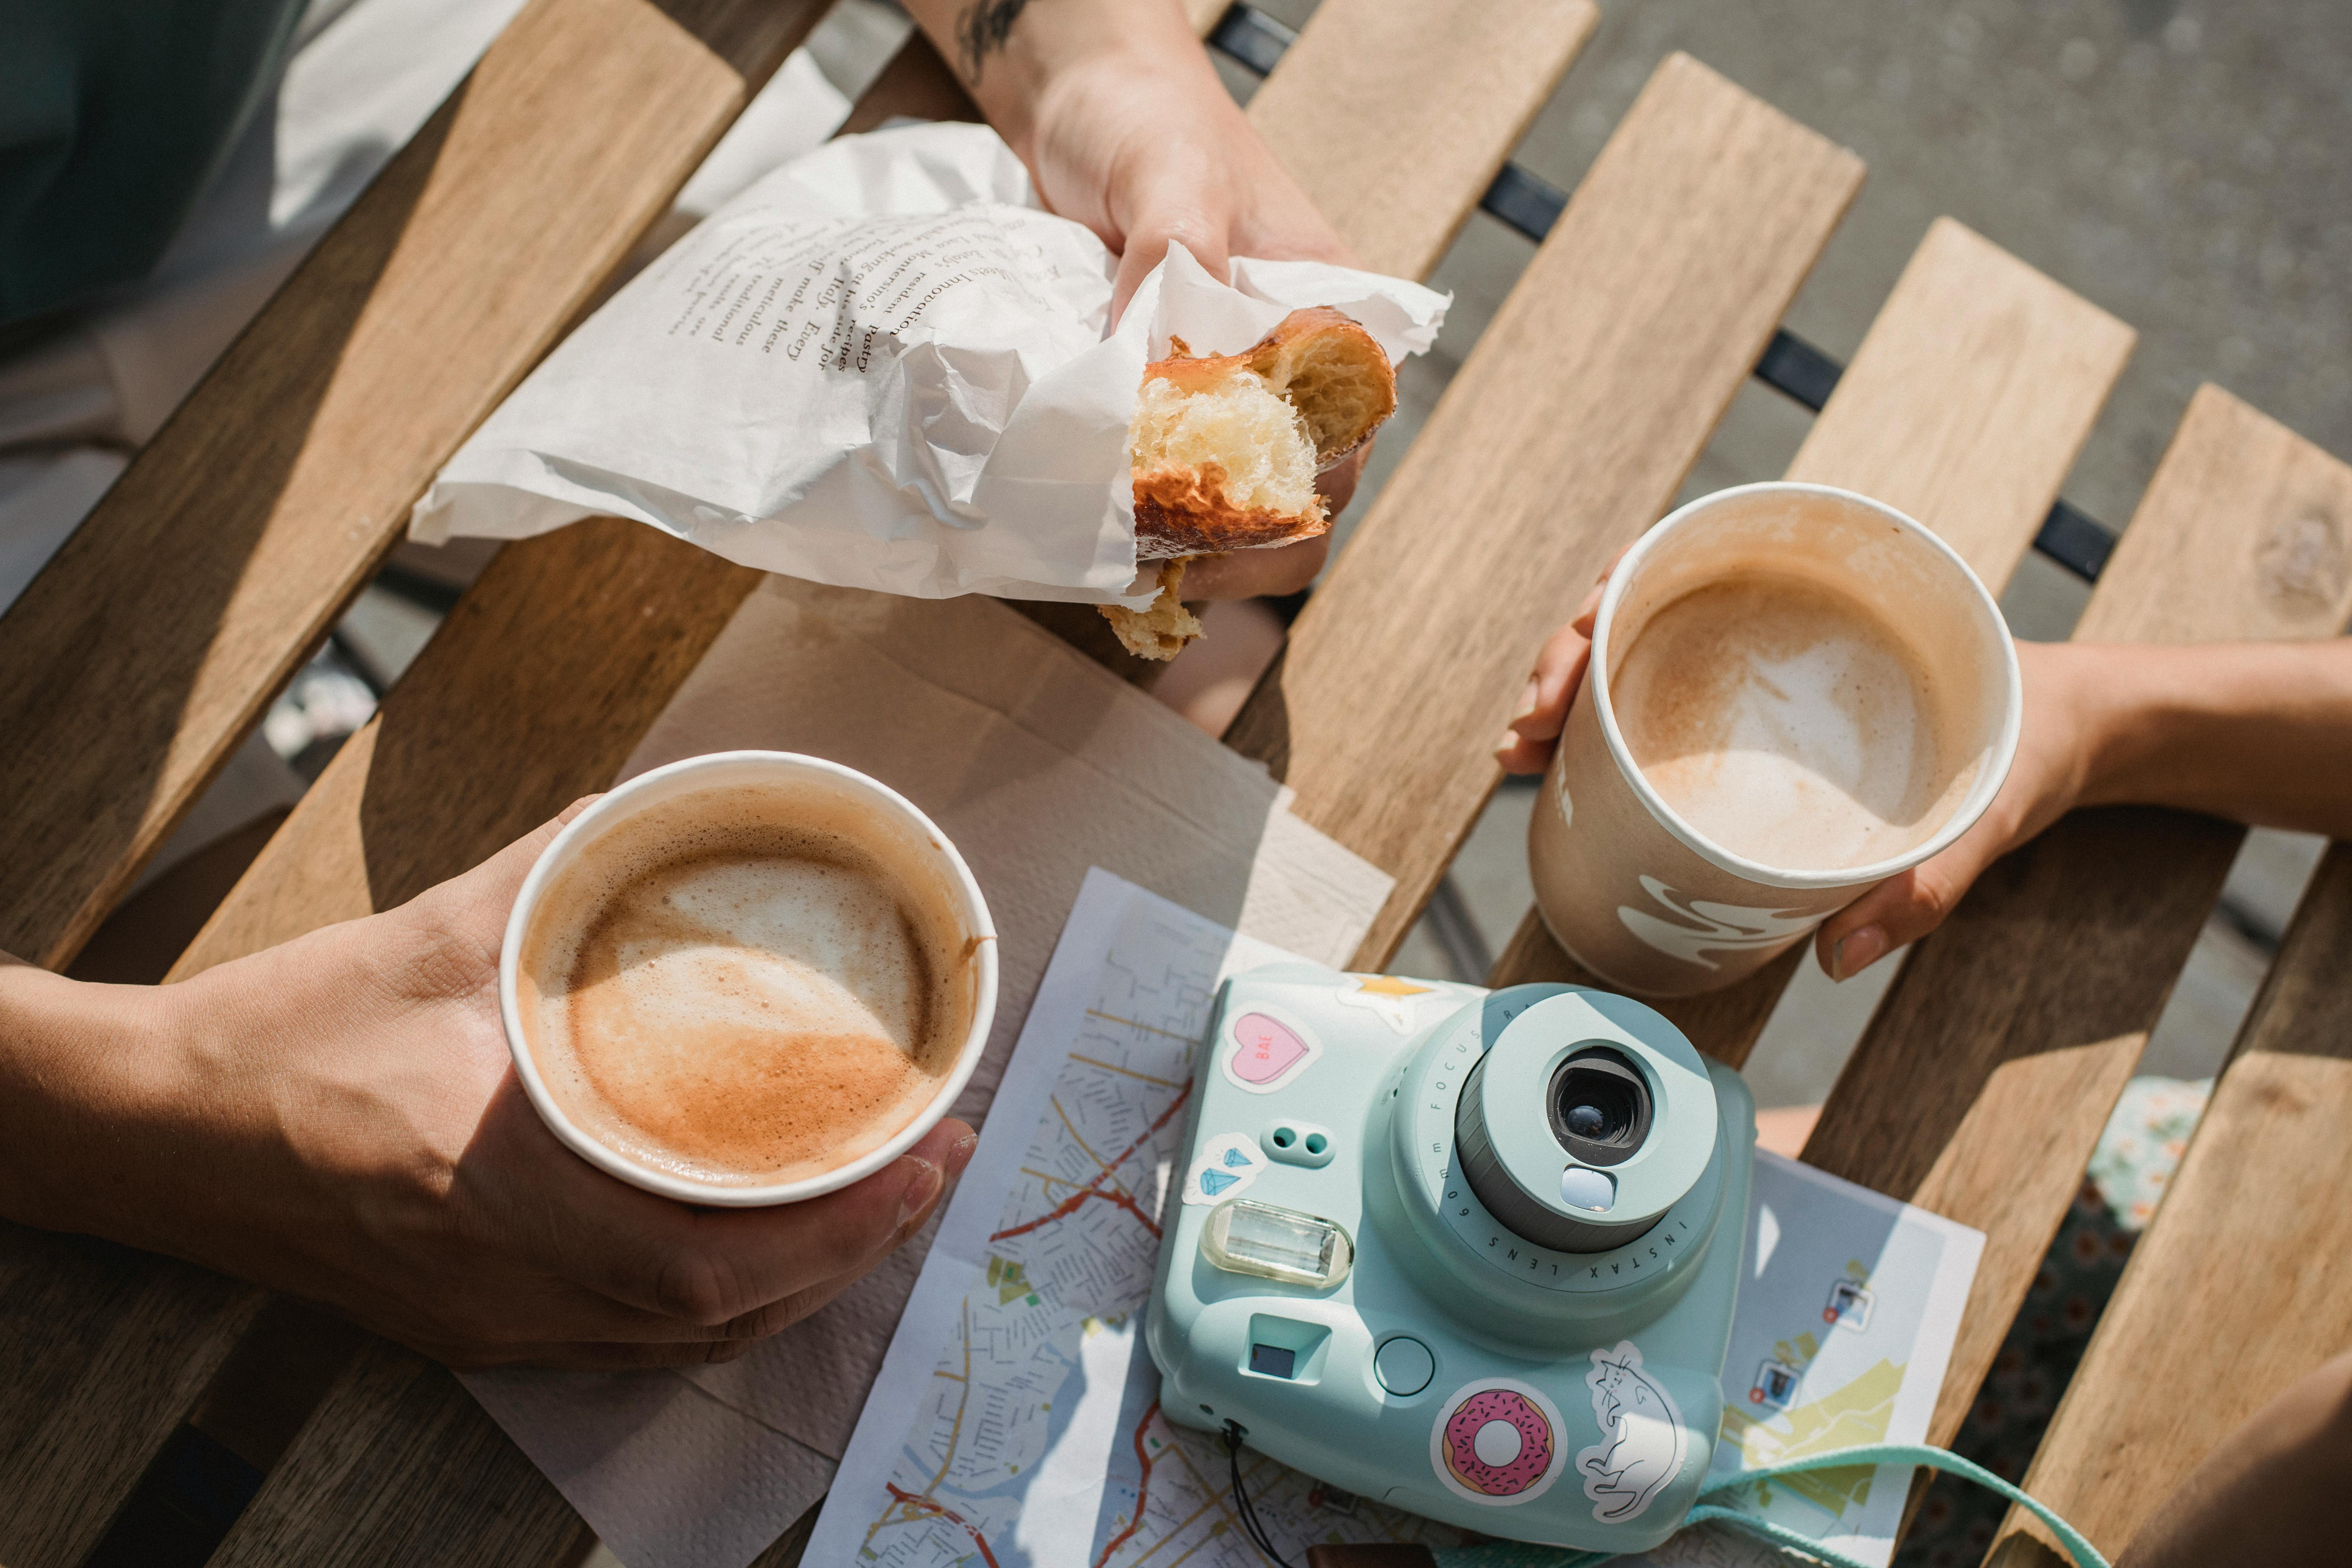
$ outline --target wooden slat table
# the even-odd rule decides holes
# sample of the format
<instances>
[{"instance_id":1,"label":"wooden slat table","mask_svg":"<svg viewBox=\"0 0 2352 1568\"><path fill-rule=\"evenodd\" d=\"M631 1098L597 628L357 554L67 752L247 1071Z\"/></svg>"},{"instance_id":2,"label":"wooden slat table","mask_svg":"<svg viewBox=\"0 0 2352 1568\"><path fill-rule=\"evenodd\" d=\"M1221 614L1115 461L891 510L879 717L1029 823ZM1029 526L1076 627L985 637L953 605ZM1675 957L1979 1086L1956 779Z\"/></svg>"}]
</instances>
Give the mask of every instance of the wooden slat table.
<instances>
[{"instance_id":1,"label":"wooden slat table","mask_svg":"<svg viewBox=\"0 0 2352 1568\"><path fill-rule=\"evenodd\" d=\"M2170 1189L2139 1243L2031 1470L2027 1484L2096 1540L2119 1551L2212 1447L2301 1374L2352 1347L2352 849L2336 844L2314 877ZM2200 390L2115 563L2141 562L2144 586L2101 618L2148 637L2337 635L2352 610L2341 542L2352 535L2352 469L2217 388ZM2094 877L2118 911L2136 898L2154 901L2164 926L2158 952L2116 952L2109 965L2131 982L2116 989L2138 1012L2102 1023L2126 1032L2118 1042L2081 1028L2071 1058L2014 1079L1998 1108L2014 1115L2028 1093L2047 1096L2125 1074L2197 926L2184 905L2216 894L2241 834L2210 821L2139 814L2084 814L2126 819L2033 846L2034 880ZM2048 1552L2013 1515L1990 1561L2021 1568Z\"/></svg>"},{"instance_id":2,"label":"wooden slat table","mask_svg":"<svg viewBox=\"0 0 2352 1568\"><path fill-rule=\"evenodd\" d=\"M64 962L392 541L430 472L559 333L820 7L722 0L534 0L457 96L354 208L0 626L0 727L32 742L0 759L9 826L56 852L0 868L0 946ZM1674 495L1859 186L1858 160L1680 56L1640 96L1341 555L1227 739L1297 788L1298 814L1398 877L1359 964L1384 966L1496 783L1490 749L1541 637ZM77 1563L182 1422L256 1399L274 1354L310 1343L308 1373L274 1386L283 1429L246 1455L268 1478L214 1563L566 1563L585 1546L580 1521L442 1369L383 1342L330 1344L253 1289L121 1249L0 1229L0 1563ZM2236 831L2160 813L2084 813L1999 868L1908 963L1832 1100L1808 1157L1986 1228L1990 1239L1937 1426L1948 1436L2001 1334L2234 847ZM272 841L173 972L182 976L333 921L391 906L477 860L609 779L757 578L639 525L603 519L506 549ZM1955 223L1931 228L1790 471L1878 494L1932 525L1995 583L2019 561L2130 352L2130 331ZM1328 0L1251 104L1251 118L1370 266L1416 275L1433 268L1596 20L1590 0ZM2201 394L2085 617L2084 635L2202 637L2332 633L2346 614L2343 575L2281 588L2273 539L2322 510L2344 539L2343 469L2221 394ZM2156 1310L2230 1196L2207 1145L2242 1146L2292 1090L2313 1108L2276 1160L2321 1140L2349 1087L2311 1041L2344 1016L2320 961L2352 914L2341 850L2315 892L2181 1187L2215 1195L2147 1246L2119 1303L2112 1361L2146 1358L2165 1327ZM971 112L950 73L919 38L883 73L849 123ZM1743 1060L1790 968L1674 1009L1705 1049ZM2094 1528L2128 1529L2142 1504L2096 1498L2109 1483L2062 1419L2049 1473ZM1497 967L1496 981L1567 976L1566 961L1530 921ZM108 626L152 625L149 658L67 659ZM71 725L91 702L133 720L87 749ZM2095 1353L2098 1419L2138 1419ZM2344 1335L2324 1314L2272 1372ZM798 1531L761 1562L796 1561Z\"/></svg>"},{"instance_id":3,"label":"wooden slat table","mask_svg":"<svg viewBox=\"0 0 2352 1568\"><path fill-rule=\"evenodd\" d=\"M175 977L317 925L394 904L478 859L584 791L601 787L758 577L639 527L604 521L509 549L466 598L377 716L345 749L175 971ZM1418 151L1454 174L1448 199L1372 192L1352 203L1345 233L1371 264L1422 269L1433 263L1594 23L1588 0L1537 0L1478 8L1481 26L1464 30L1462 15L1345 1L1307 29L1262 94L1274 148L1310 179L1320 150L1338 143L1403 163ZM348 1369L219 1552L215 1561L562 1562L574 1549L578 1521L442 1370L381 1345ZM146 1412L145 1443L119 1445L125 1488L193 1403L257 1307L257 1292L221 1286L204 1361L190 1363L167 1395L135 1402L121 1379L85 1391L88 1405ZM970 112L938 58L918 39L886 72L850 121L855 130L899 112ZM1450 63L1457 75L1484 70L1486 93L1475 114L1403 90L1423 72ZM117 1496L70 1487L41 1513L101 1529ZM182 1307L184 1286L152 1277L99 1281L156 1309ZM1517 41L1499 72L1477 55L1506 25ZM383 510L394 526L431 470L427 463ZM313 614L331 617L350 585L311 586ZM1352 99L1322 82L1344 60L1349 92L1374 89L1395 100ZM499 1531L468 1531L467 1519L486 1510L508 1524ZM453 777L483 782L486 792L447 788Z\"/></svg>"}]
</instances>

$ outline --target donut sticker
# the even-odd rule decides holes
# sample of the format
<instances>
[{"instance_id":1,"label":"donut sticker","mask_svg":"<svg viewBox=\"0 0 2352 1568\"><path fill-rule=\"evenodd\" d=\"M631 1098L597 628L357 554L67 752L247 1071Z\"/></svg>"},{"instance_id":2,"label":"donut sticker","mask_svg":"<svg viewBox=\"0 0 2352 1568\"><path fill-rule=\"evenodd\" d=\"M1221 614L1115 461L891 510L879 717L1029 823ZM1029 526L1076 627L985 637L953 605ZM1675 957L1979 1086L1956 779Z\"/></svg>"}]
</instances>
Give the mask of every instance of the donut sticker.
<instances>
[{"instance_id":1,"label":"donut sticker","mask_svg":"<svg viewBox=\"0 0 2352 1568\"><path fill-rule=\"evenodd\" d=\"M1454 1494L1475 1502L1507 1507L1530 1500L1545 1492L1564 1468L1559 1414L1549 1398L1531 1385L1509 1380L1487 1380L1465 1385L1442 1405L1432 1432L1432 1466L1440 1479Z\"/></svg>"},{"instance_id":2,"label":"donut sticker","mask_svg":"<svg viewBox=\"0 0 2352 1568\"><path fill-rule=\"evenodd\" d=\"M1321 1045L1303 1025L1288 1017L1279 1017L1259 1007L1240 1013L1224 1026L1229 1044L1222 1057L1223 1070L1229 1082L1251 1093L1271 1093L1293 1082L1321 1053Z\"/></svg>"}]
</instances>

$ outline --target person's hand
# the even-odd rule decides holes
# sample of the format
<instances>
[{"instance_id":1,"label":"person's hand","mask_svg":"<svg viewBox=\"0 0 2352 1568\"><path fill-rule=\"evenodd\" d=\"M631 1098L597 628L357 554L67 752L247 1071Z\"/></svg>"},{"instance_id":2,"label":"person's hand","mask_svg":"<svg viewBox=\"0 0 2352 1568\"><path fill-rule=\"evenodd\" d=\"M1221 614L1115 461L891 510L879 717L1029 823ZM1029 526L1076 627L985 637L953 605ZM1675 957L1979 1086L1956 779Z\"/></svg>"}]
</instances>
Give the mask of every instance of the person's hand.
<instances>
[{"instance_id":1,"label":"person's hand","mask_svg":"<svg viewBox=\"0 0 2352 1568\"><path fill-rule=\"evenodd\" d=\"M0 1098L15 1098L18 1114L0 1111L0 1199L12 1217L167 1252L339 1309L362 1325L462 1368L515 1362L612 1368L728 1359L823 1305L923 1225L969 1159L976 1136L961 1121L947 1120L891 1166L842 1191L796 1205L754 1209L699 1208L657 1196L605 1175L557 1142L531 1108L510 1068L496 994L502 927L536 855L583 804L477 868L389 912L341 924L162 989L83 985L21 966L0 971L0 1015L16 1036L0 1059ZM53 1048L30 1063L35 1037Z\"/></svg>"},{"instance_id":2,"label":"person's hand","mask_svg":"<svg viewBox=\"0 0 2352 1568\"><path fill-rule=\"evenodd\" d=\"M1624 552L1622 548L1604 568L1577 611L1543 644L1519 702L1496 750L1496 760L1507 773L1538 773L1547 769L1588 666L1596 615L1609 577Z\"/></svg>"},{"instance_id":3,"label":"person's hand","mask_svg":"<svg viewBox=\"0 0 2352 1568\"><path fill-rule=\"evenodd\" d=\"M952 39L956 68L982 108L1031 172L1046 207L1091 228L1119 258L1111 307L1114 323L1172 242L1181 242L1212 276L1225 279L1234 255L1354 264L1349 249L1255 132L1223 85L1173 0L978 0L959 11L938 0L919 0L912 8L938 39ZM1182 596L1193 602L1290 594L1310 584L1327 558L1328 538L1196 560L1187 573ZM1328 510L1335 518L1352 495L1368 447L1318 480Z\"/></svg>"},{"instance_id":4,"label":"person's hand","mask_svg":"<svg viewBox=\"0 0 2352 1568\"><path fill-rule=\"evenodd\" d=\"M1967 833L1935 857L1879 884L1823 922L1815 938L1819 963L1835 980L1844 980L1939 926L1987 866L2034 837L2086 797L2099 731L2084 682L2096 668L2085 660L2097 650L2020 641L2015 644L2022 682L2023 711L2018 747L2009 773L1992 803Z\"/></svg>"},{"instance_id":5,"label":"person's hand","mask_svg":"<svg viewBox=\"0 0 2352 1568\"><path fill-rule=\"evenodd\" d=\"M2098 731L2086 709L2084 649L2022 642L2017 644L2025 706L2018 750L2002 788L1979 821L1949 848L1880 884L1823 922L1814 938L1822 968L1841 982L1937 927L1989 864L2032 837L2084 798ZM1507 773L1538 773L1547 767L1589 663L1594 621L1608 574L1606 570L1582 605L1543 646L1518 709L1495 752Z\"/></svg>"}]
</instances>

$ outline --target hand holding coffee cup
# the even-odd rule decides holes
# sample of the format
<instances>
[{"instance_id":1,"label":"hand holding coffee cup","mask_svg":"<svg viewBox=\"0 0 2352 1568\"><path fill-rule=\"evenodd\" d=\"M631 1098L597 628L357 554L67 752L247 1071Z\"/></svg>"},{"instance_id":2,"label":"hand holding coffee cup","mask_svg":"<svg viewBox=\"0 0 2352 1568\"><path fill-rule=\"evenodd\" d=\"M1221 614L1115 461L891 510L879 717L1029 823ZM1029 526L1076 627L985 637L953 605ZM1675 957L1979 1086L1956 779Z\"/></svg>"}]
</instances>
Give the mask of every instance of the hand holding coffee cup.
<instances>
[{"instance_id":1,"label":"hand holding coffee cup","mask_svg":"<svg viewBox=\"0 0 2352 1568\"><path fill-rule=\"evenodd\" d=\"M674 1199L733 1207L791 1204L844 1188L893 1162L937 1123L976 1068L993 1019L996 937L977 883L948 839L910 803L872 779L828 761L781 752L735 752L688 759L641 775L597 802L560 834L527 878L508 923L500 966L500 1004L518 1078L551 1131L583 1158L619 1179Z\"/></svg>"},{"instance_id":2,"label":"hand holding coffee cup","mask_svg":"<svg viewBox=\"0 0 2352 1568\"><path fill-rule=\"evenodd\" d=\"M1549 733L1562 733L1530 828L1530 858L1541 910L1556 939L1590 971L1628 990L1672 995L1716 988L1751 972L1858 896L1936 858L1967 834L2000 792L2017 743L2021 703L2015 656L1996 606L1964 563L1916 522L1866 499L1821 486L1759 485L1722 492L1678 510L1628 550L1580 615L1550 640L1497 760L1525 772ZM1606 675L1569 701L1588 660Z\"/></svg>"}]
</instances>

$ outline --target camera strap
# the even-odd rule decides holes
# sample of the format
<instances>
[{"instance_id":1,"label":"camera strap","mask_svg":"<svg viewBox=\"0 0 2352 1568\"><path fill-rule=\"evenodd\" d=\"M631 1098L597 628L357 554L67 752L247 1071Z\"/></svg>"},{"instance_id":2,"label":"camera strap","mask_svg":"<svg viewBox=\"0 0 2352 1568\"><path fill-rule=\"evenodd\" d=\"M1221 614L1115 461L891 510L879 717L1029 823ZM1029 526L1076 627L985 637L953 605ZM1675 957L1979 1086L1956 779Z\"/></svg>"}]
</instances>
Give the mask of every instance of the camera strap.
<instances>
[{"instance_id":1,"label":"camera strap","mask_svg":"<svg viewBox=\"0 0 2352 1568\"><path fill-rule=\"evenodd\" d=\"M1948 1450L1925 1445L1883 1444L1846 1447L1729 1476L1703 1489L1685 1522L1718 1522L1834 1568L1872 1568L1808 1537L1733 1507L1707 1500L1759 1482L1815 1470L1894 1464L1922 1466L1972 1481L2027 1510L2048 1527L2079 1568L2110 1568L2106 1559L2055 1512L1990 1470ZM1591 1568L1617 1560L1619 1553L1581 1552L1532 1543L1496 1541L1472 1547L1431 1550L1439 1568Z\"/></svg>"}]
</instances>

